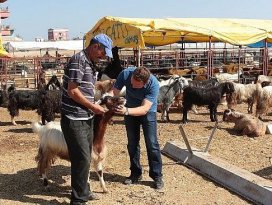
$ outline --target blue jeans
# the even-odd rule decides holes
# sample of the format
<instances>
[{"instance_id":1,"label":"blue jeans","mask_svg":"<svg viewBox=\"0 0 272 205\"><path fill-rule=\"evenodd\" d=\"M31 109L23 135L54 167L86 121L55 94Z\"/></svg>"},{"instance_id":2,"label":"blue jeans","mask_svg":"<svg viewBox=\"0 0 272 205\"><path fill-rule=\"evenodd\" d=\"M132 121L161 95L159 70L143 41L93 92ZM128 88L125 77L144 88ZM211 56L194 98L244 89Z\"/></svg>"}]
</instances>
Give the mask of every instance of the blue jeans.
<instances>
[{"instance_id":1,"label":"blue jeans","mask_svg":"<svg viewBox=\"0 0 272 205\"><path fill-rule=\"evenodd\" d=\"M142 174L142 168L140 164L140 127L142 126L145 142L148 157L149 169L149 175L153 180L159 177L162 177L162 163L160 147L158 143L157 134L157 125L156 112L149 112L143 116L125 116L125 123L128 141L127 147L130 159L130 165L131 175L138 176Z\"/></svg>"},{"instance_id":2,"label":"blue jeans","mask_svg":"<svg viewBox=\"0 0 272 205\"><path fill-rule=\"evenodd\" d=\"M93 138L93 119L87 120L72 120L68 118L63 114L61 117L61 126L64 137L67 144L69 155L71 162L71 185L72 189L71 198L71 203L83 203L88 201L89 197L90 190L88 182L89 172L90 171L91 153Z\"/></svg>"}]
</instances>

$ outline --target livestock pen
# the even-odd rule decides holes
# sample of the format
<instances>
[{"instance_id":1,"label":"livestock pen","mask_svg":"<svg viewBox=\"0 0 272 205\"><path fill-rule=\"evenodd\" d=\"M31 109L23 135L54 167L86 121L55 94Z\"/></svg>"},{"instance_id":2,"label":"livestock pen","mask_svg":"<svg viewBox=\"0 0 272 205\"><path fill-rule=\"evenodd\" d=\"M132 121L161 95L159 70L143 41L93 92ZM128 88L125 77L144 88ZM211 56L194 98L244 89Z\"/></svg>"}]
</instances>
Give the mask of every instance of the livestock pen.
<instances>
[{"instance_id":1,"label":"livestock pen","mask_svg":"<svg viewBox=\"0 0 272 205\"><path fill-rule=\"evenodd\" d=\"M37 88L42 75L48 81L54 74L61 80L63 73L64 66L68 62L69 58L65 57L51 57L46 59L42 57L21 57L19 58L16 57L12 58L0 58L0 76L1 84L3 83L14 84L18 88Z\"/></svg>"}]
</instances>

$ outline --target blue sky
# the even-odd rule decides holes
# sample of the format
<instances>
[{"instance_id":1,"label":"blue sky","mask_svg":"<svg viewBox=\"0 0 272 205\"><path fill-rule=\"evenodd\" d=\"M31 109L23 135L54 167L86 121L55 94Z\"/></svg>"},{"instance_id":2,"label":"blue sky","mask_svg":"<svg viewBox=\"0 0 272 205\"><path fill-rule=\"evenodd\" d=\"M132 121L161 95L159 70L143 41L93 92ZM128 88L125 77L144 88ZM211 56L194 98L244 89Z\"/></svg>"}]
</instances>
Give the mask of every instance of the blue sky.
<instances>
[{"instance_id":1,"label":"blue sky","mask_svg":"<svg viewBox=\"0 0 272 205\"><path fill-rule=\"evenodd\" d=\"M94 26L97 21L105 16L149 18L158 18L175 17L184 18L188 17L203 18L240 18L263 19L272 19L272 0L185 0L136 0L103 0L45 0L41 1L33 0L8 0L0 6L3 7L8 6L11 13L9 18L2 20L2 24L6 25L8 24L15 28L15 35L18 35L26 41L30 41L35 39L35 37L41 37L47 40L47 32L49 28L65 28L69 29L69 38L80 37Z\"/></svg>"}]
</instances>

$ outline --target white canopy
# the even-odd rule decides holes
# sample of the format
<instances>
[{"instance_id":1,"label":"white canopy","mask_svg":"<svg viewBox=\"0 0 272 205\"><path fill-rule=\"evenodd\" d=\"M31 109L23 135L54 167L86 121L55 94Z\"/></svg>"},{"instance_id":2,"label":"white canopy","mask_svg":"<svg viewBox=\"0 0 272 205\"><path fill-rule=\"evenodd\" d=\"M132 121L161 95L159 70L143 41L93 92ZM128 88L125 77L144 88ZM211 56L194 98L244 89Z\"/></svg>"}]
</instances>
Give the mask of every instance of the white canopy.
<instances>
[{"instance_id":1,"label":"white canopy","mask_svg":"<svg viewBox=\"0 0 272 205\"><path fill-rule=\"evenodd\" d=\"M9 52L18 51L42 50L44 50L48 49L53 50L51 49L60 50L82 50L83 48L83 40L71 40L69 41L58 41L38 42L34 42L36 41L30 42L31 41L25 42L8 42L6 46L9 51Z\"/></svg>"}]
</instances>

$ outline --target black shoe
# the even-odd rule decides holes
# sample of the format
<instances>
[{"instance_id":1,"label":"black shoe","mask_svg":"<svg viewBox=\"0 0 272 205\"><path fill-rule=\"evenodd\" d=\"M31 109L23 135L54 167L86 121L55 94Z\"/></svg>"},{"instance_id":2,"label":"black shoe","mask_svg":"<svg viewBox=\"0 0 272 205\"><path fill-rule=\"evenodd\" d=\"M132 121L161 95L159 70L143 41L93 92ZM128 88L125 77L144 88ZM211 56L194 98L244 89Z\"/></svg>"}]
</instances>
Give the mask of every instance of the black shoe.
<instances>
[{"instance_id":1,"label":"black shoe","mask_svg":"<svg viewBox=\"0 0 272 205\"><path fill-rule=\"evenodd\" d=\"M124 184L128 185L132 184L136 184L138 181L142 180L142 175L139 176L131 175L125 180Z\"/></svg>"},{"instance_id":2,"label":"black shoe","mask_svg":"<svg viewBox=\"0 0 272 205\"><path fill-rule=\"evenodd\" d=\"M86 203L84 202L72 202L71 200L70 205L86 205Z\"/></svg>"},{"instance_id":3,"label":"black shoe","mask_svg":"<svg viewBox=\"0 0 272 205\"><path fill-rule=\"evenodd\" d=\"M162 177L158 177L160 178L156 178L154 181L155 183L155 189L159 190L163 188L164 187L164 183L162 179Z\"/></svg>"},{"instance_id":4,"label":"black shoe","mask_svg":"<svg viewBox=\"0 0 272 205\"><path fill-rule=\"evenodd\" d=\"M90 190L89 199L90 200L99 200L99 199L98 195L91 191Z\"/></svg>"}]
</instances>

